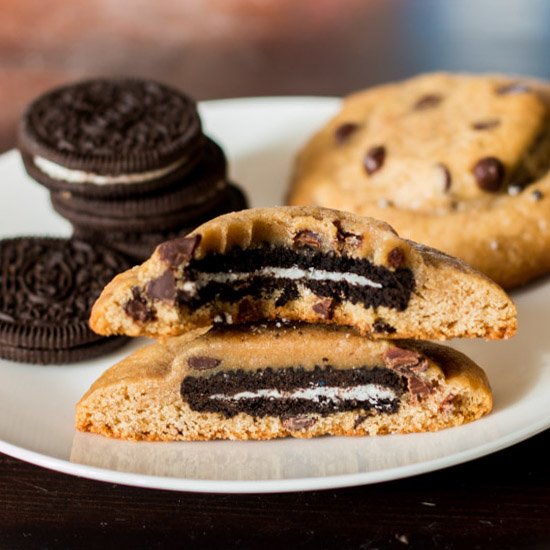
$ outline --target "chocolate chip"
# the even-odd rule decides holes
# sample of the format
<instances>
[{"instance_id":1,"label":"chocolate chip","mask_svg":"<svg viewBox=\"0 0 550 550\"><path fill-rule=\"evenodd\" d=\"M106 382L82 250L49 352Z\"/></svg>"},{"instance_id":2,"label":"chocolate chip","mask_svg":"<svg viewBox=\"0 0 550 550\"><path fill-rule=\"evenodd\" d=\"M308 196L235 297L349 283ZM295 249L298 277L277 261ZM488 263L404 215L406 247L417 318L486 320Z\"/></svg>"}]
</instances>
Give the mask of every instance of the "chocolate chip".
<instances>
[{"instance_id":1,"label":"chocolate chip","mask_svg":"<svg viewBox=\"0 0 550 550\"><path fill-rule=\"evenodd\" d=\"M396 328L390 325L390 324L379 318L374 321L373 326L373 331L376 333L383 333L392 334L396 332Z\"/></svg>"},{"instance_id":2,"label":"chocolate chip","mask_svg":"<svg viewBox=\"0 0 550 550\"><path fill-rule=\"evenodd\" d=\"M221 363L221 360L213 357L205 356L193 356L188 358L187 362L189 367L195 370L207 370L215 368Z\"/></svg>"},{"instance_id":3,"label":"chocolate chip","mask_svg":"<svg viewBox=\"0 0 550 550\"><path fill-rule=\"evenodd\" d=\"M390 369L407 370L411 369L416 371L419 370L421 371L427 369L427 360L419 353L414 351L391 346L384 352L383 357L384 364Z\"/></svg>"},{"instance_id":4,"label":"chocolate chip","mask_svg":"<svg viewBox=\"0 0 550 550\"><path fill-rule=\"evenodd\" d=\"M319 249L321 246L321 237L316 233L312 231L308 230L302 230L295 235L294 240L294 246L303 247L307 247Z\"/></svg>"},{"instance_id":5,"label":"chocolate chip","mask_svg":"<svg viewBox=\"0 0 550 550\"><path fill-rule=\"evenodd\" d=\"M539 202L544 197L543 193L539 190L535 190L531 192L531 197L534 202Z\"/></svg>"},{"instance_id":6,"label":"chocolate chip","mask_svg":"<svg viewBox=\"0 0 550 550\"><path fill-rule=\"evenodd\" d=\"M449 170L446 165L442 164L444 163L438 163L437 166L442 176L443 188L443 190L445 193L449 191L451 187L452 181L451 175Z\"/></svg>"},{"instance_id":7,"label":"chocolate chip","mask_svg":"<svg viewBox=\"0 0 550 550\"><path fill-rule=\"evenodd\" d=\"M173 301L175 298L175 280L174 276L170 270L166 270L164 274L148 283L146 289L146 293L153 299Z\"/></svg>"},{"instance_id":8,"label":"chocolate chip","mask_svg":"<svg viewBox=\"0 0 550 550\"><path fill-rule=\"evenodd\" d=\"M408 390L413 396L424 395L431 393L432 388L425 382L418 377L413 375L408 378Z\"/></svg>"},{"instance_id":9,"label":"chocolate chip","mask_svg":"<svg viewBox=\"0 0 550 550\"><path fill-rule=\"evenodd\" d=\"M383 166L385 159L386 151L384 146L374 146L368 150L363 160L364 166L366 171L370 175L378 171Z\"/></svg>"},{"instance_id":10,"label":"chocolate chip","mask_svg":"<svg viewBox=\"0 0 550 550\"><path fill-rule=\"evenodd\" d=\"M414 110L419 111L429 109L435 107L440 104L443 99L442 95L436 94L426 94L417 100L413 107Z\"/></svg>"},{"instance_id":11,"label":"chocolate chip","mask_svg":"<svg viewBox=\"0 0 550 550\"><path fill-rule=\"evenodd\" d=\"M395 268L401 267L405 259L405 255L403 251L400 247L396 247L389 252L387 257L387 261L390 267Z\"/></svg>"},{"instance_id":12,"label":"chocolate chip","mask_svg":"<svg viewBox=\"0 0 550 550\"><path fill-rule=\"evenodd\" d=\"M344 243L352 247L356 247L360 246L363 240L362 235L355 234L342 229L341 224L339 220L334 220L334 225L337 229L337 238L340 243Z\"/></svg>"},{"instance_id":13,"label":"chocolate chip","mask_svg":"<svg viewBox=\"0 0 550 550\"><path fill-rule=\"evenodd\" d=\"M483 190L489 192L497 192L500 188L505 176L505 168L502 162L497 157L485 157L477 162L473 169L473 173L479 187Z\"/></svg>"},{"instance_id":14,"label":"chocolate chip","mask_svg":"<svg viewBox=\"0 0 550 550\"><path fill-rule=\"evenodd\" d=\"M334 299L328 298L320 301L314 304L312 309L316 313L322 317L326 319L330 319L333 314L334 303Z\"/></svg>"},{"instance_id":15,"label":"chocolate chip","mask_svg":"<svg viewBox=\"0 0 550 550\"><path fill-rule=\"evenodd\" d=\"M146 301L141 294L139 288L135 287L132 290L133 297L124 305L125 312L134 320L144 323L154 319L154 313L148 306Z\"/></svg>"},{"instance_id":16,"label":"chocolate chip","mask_svg":"<svg viewBox=\"0 0 550 550\"><path fill-rule=\"evenodd\" d=\"M349 122L348 123L344 123L337 127L335 131L334 136L335 140L338 145L341 145L348 141L353 133L359 128L359 124Z\"/></svg>"},{"instance_id":17,"label":"chocolate chip","mask_svg":"<svg viewBox=\"0 0 550 550\"><path fill-rule=\"evenodd\" d=\"M496 89L496 93L499 95L512 95L525 93L530 92L530 88L527 85L517 82L509 84L503 85Z\"/></svg>"},{"instance_id":18,"label":"chocolate chip","mask_svg":"<svg viewBox=\"0 0 550 550\"><path fill-rule=\"evenodd\" d=\"M368 415L364 414L359 414L355 420L354 423L354 429L357 429L368 417Z\"/></svg>"},{"instance_id":19,"label":"chocolate chip","mask_svg":"<svg viewBox=\"0 0 550 550\"><path fill-rule=\"evenodd\" d=\"M496 119L489 119L491 120L480 121L472 123L471 127L475 130L485 130L494 128L499 126L500 124L500 120Z\"/></svg>"},{"instance_id":20,"label":"chocolate chip","mask_svg":"<svg viewBox=\"0 0 550 550\"><path fill-rule=\"evenodd\" d=\"M198 234L193 236L177 238L160 244L157 250L161 259L172 268L177 268L182 263L190 259L201 240L201 235Z\"/></svg>"},{"instance_id":21,"label":"chocolate chip","mask_svg":"<svg viewBox=\"0 0 550 550\"><path fill-rule=\"evenodd\" d=\"M311 417L305 416L296 416L282 419L282 424L284 428L290 431L298 431L306 429L312 426L316 423L316 419Z\"/></svg>"},{"instance_id":22,"label":"chocolate chip","mask_svg":"<svg viewBox=\"0 0 550 550\"><path fill-rule=\"evenodd\" d=\"M257 305L250 300L246 298L239 303L238 308L238 323L247 323L252 321L256 321L260 317L260 313Z\"/></svg>"}]
</instances>

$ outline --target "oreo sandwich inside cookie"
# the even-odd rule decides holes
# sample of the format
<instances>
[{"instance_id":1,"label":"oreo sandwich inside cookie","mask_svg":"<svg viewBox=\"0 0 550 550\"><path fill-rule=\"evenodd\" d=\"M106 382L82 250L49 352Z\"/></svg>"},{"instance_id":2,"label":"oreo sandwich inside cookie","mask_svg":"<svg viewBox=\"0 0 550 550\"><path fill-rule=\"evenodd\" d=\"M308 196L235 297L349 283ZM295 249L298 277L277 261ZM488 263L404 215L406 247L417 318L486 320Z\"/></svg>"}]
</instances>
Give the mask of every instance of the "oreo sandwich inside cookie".
<instances>
[{"instance_id":1,"label":"oreo sandwich inside cookie","mask_svg":"<svg viewBox=\"0 0 550 550\"><path fill-rule=\"evenodd\" d=\"M268 439L287 436L306 437L325 435L369 435L439 430L474 420L489 412L492 405L491 392L484 372L465 356L448 348L422 342L370 340L341 328L291 324L282 326L266 325L217 327L198 337L187 335L140 350L109 370L92 387L77 406L77 429L127 439L173 440L230 439Z\"/></svg>"},{"instance_id":2,"label":"oreo sandwich inside cookie","mask_svg":"<svg viewBox=\"0 0 550 550\"><path fill-rule=\"evenodd\" d=\"M129 267L128 260L110 249L74 239L69 240L57 238L22 237L0 240L0 356L12 360L46 364L82 360L101 354L123 344L124 338L103 338L93 332L88 325L88 318L92 305L106 282L119 272Z\"/></svg>"},{"instance_id":3,"label":"oreo sandwich inside cookie","mask_svg":"<svg viewBox=\"0 0 550 550\"><path fill-rule=\"evenodd\" d=\"M29 174L39 182L54 190L62 190L94 196L128 196L163 188L180 179L199 161L202 154L203 139L200 121L194 101L183 93L153 81L136 79L97 79L85 81L55 89L37 98L27 109L20 122L18 137L24 163Z\"/></svg>"},{"instance_id":4,"label":"oreo sandwich inside cookie","mask_svg":"<svg viewBox=\"0 0 550 550\"><path fill-rule=\"evenodd\" d=\"M480 274L437 252L402 239L383 222L325 209L301 207L279 207L264 209L251 209L215 218L199 227L186 237L162 243L144 264L118 277L108 285L92 311L91 326L101 334L145 335L149 336L174 335L219 322L240 324L268 320L285 320L350 326L363 333L377 337L442 339L461 336L495 338L507 337L515 331L515 308L502 289Z\"/></svg>"}]
</instances>

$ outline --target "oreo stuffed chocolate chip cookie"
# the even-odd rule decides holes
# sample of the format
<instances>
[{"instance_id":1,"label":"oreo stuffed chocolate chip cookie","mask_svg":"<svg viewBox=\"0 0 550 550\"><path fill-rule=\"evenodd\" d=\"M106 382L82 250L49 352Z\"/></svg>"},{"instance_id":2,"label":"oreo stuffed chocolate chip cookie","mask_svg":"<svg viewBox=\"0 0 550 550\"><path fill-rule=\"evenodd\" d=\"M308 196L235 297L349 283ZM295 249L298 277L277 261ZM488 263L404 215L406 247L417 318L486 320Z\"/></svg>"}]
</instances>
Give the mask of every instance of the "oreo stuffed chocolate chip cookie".
<instances>
[{"instance_id":1,"label":"oreo stuffed chocolate chip cookie","mask_svg":"<svg viewBox=\"0 0 550 550\"><path fill-rule=\"evenodd\" d=\"M277 207L246 210L220 216L200 226L187 236L160 244L145 263L117 276L104 290L92 310L91 327L100 334L160 337L176 335L217 323L236 324L285 320L346 326L376 338L413 338L442 339L456 337L502 338L512 336L517 328L515 307L502 289L486 277L460 262L436 251L401 238L386 223L348 213L315 207Z\"/></svg>"},{"instance_id":2,"label":"oreo stuffed chocolate chip cookie","mask_svg":"<svg viewBox=\"0 0 550 550\"><path fill-rule=\"evenodd\" d=\"M427 244L462 259L508 289L550 271L550 88L545 84L495 76L474 76L437 73L424 75L399 83L382 86L354 94L346 99L340 112L308 142L298 156L288 200L290 204L327 206L387 220L403 237Z\"/></svg>"}]
</instances>

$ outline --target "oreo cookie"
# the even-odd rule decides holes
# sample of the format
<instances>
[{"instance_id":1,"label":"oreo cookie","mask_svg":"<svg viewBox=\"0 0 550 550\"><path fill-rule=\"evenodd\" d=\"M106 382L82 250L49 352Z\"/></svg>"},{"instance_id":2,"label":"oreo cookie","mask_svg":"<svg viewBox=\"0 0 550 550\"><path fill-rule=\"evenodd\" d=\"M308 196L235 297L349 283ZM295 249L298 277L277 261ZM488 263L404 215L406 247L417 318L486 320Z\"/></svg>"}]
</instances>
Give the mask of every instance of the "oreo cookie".
<instances>
[{"instance_id":1,"label":"oreo cookie","mask_svg":"<svg viewBox=\"0 0 550 550\"><path fill-rule=\"evenodd\" d=\"M185 94L154 81L135 79L98 79L79 82L75 84L55 89L39 97L28 107L21 120L18 133L19 145L25 166L30 176L49 188L94 197L122 197L155 191L181 180L200 161L203 151L204 138L195 102Z\"/></svg>"},{"instance_id":2,"label":"oreo cookie","mask_svg":"<svg viewBox=\"0 0 550 550\"><path fill-rule=\"evenodd\" d=\"M16 361L46 364L71 362L91 358L125 344L126 338L104 338L94 333L88 326L88 319L92 305L106 283L119 273L129 267L129 262L121 255L105 247L92 245L82 240L34 237L23 237L0 240L0 357Z\"/></svg>"},{"instance_id":3,"label":"oreo cookie","mask_svg":"<svg viewBox=\"0 0 550 550\"><path fill-rule=\"evenodd\" d=\"M149 257L160 243L187 235L199 225L219 215L248 208L247 199L239 187L229 183L222 197L218 208L199 218L193 223L182 218L179 226L166 230L132 231L95 231L85 225L74 224L74 235L79 238L94 242L99 242L123 254L133 261L141 263Z\"/></svg>"},{"instance_id":4,"label":"oreo cookie","mask_svg":"<svg viewBox=\"0 0 550 550\"><path fill-rule=\"evenodd\" d=\"M218 210L223 202L227 200L226 164L225 155L219 146L209 139L203 160L186 178L162 192L116 200L94 199L65 192L51 192L51 199L54 209L75 226L86 226L89 230L99 232L108 230L130 232L147 231L154 227L158 232L181 227L182 223L190 225L207 214Z\"/></svg>"}]
</instances>

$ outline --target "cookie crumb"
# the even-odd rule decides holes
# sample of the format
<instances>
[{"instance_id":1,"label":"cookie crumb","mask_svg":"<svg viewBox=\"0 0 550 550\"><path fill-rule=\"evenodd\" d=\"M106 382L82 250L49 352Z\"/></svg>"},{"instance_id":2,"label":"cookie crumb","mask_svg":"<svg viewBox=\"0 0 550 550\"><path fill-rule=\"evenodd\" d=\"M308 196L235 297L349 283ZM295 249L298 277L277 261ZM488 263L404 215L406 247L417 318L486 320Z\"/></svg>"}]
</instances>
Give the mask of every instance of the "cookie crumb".
<instances>
[{"instance_id":1,"label":"cookie crumb","mask_svg":"<svg viewBox=\"0 0 550 550\"><path fill-rule=\"evenodd\" d=\"M491 242L490 240L489 247L493 250L498 250L499 248L499 244L496 240L492 240Z\"/></svg>"},{"instance_id":2,"label":"cookie crumb","mask_svg":"<svg viewBox=\"0 0 550 550\"><path fill-rule=\"evenodd\" d=\"M523 190L523 187L519 184L510 184L507 189L507 191L508 195L512 196L516 196L520 194Z\"/></svg>"}]
</instances>

